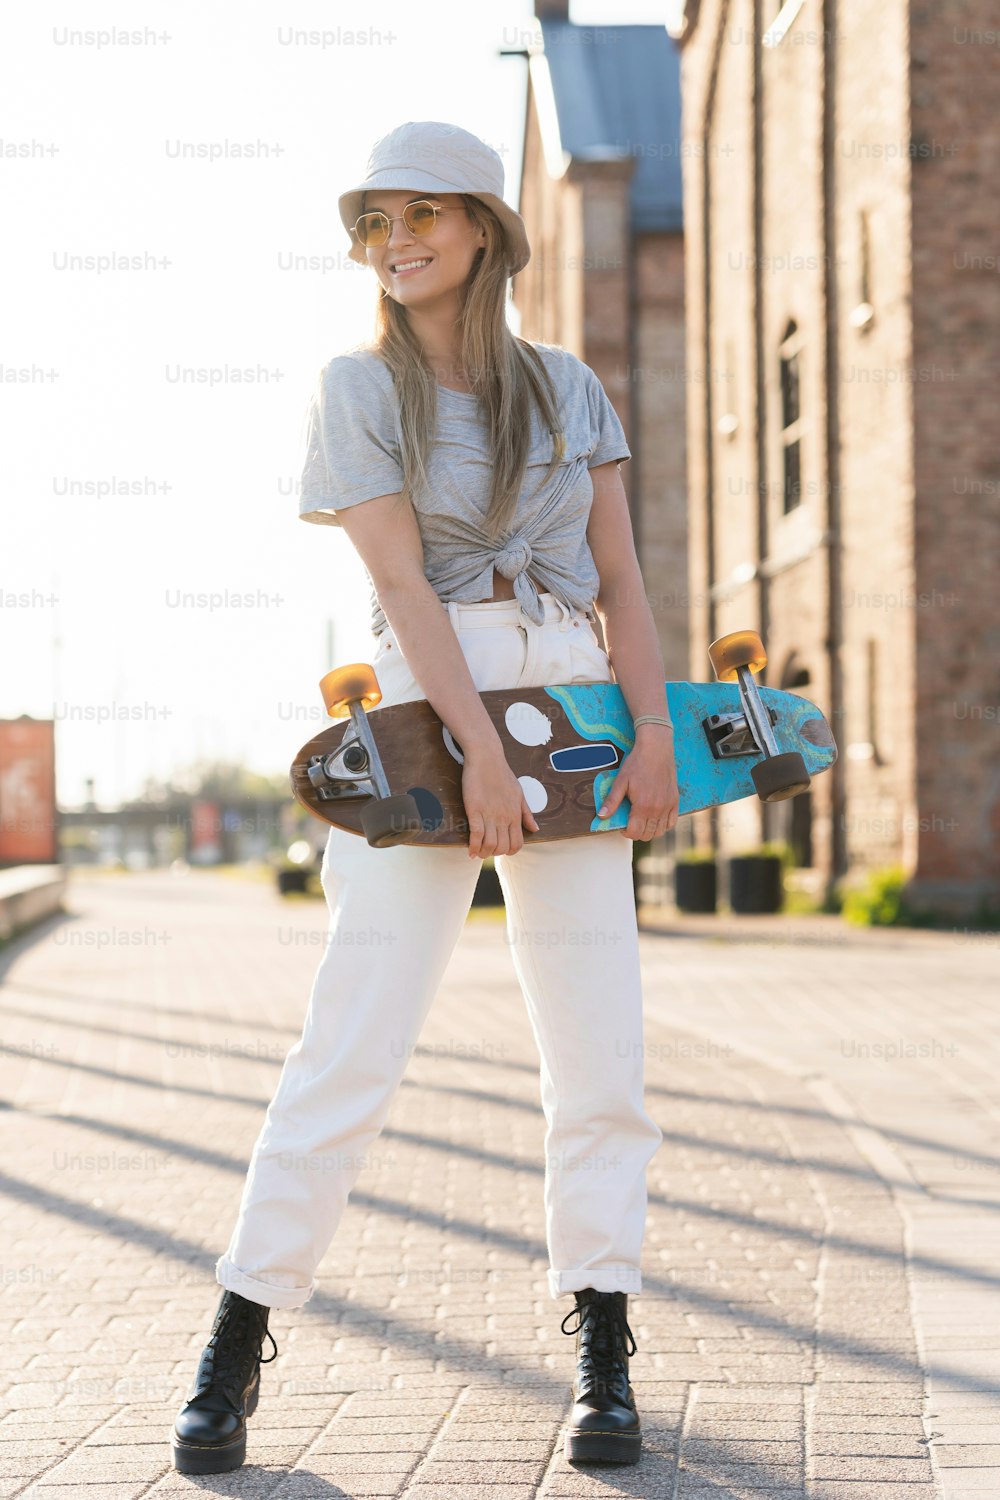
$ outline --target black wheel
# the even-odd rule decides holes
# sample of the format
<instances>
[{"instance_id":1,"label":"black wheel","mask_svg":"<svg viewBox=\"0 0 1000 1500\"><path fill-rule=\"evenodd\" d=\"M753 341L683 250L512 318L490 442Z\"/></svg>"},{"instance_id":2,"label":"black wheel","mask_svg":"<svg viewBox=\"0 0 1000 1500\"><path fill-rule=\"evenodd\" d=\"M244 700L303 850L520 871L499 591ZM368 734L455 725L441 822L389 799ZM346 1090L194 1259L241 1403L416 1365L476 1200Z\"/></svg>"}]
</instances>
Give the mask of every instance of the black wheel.
<instances>
[{"instance_id":1,"label":"black wheel","mask_svg":"<svg viewBox=\"0 0 1000 1500\"><path fill-rule=\"evenodd\" d=\"M416 800L408 793L378 799L366 806L361 813L362 826L368 842L372 847L387 847L402 842L408 835L424 832L424 821Z\"/></svg>"},{"instance_id":2,"label":"black wheel","mask_svg":"<svg viewBox=\"0 0 1000 1500\"><path fill-rule=\"evenodd\" d=\"M759 799L766 803L788 799L808 789L811 779L800 752L786 752L765 759L751 768L751 774Z\"/></svg>"}]
</instances>

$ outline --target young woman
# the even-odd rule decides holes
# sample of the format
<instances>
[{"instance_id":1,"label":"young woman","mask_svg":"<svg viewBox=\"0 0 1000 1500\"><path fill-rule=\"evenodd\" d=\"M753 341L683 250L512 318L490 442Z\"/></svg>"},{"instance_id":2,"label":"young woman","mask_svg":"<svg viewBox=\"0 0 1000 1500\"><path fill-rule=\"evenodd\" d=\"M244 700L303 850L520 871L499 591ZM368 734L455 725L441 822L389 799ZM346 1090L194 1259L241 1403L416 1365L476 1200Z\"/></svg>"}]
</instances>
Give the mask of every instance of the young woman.
<instances>
[{"instance_id":1,"label":"young woman","mask_svg":"<svg viewBox=\"0 0 1000 1500\"><path fill-rule=\"evenodd\" d=\"M246 1420L256 1406L269 1309L300 1307L315 1290L315 1271L338 1226L366 1147L377 1137L466 918L483 858L496 855L515 967L541 1056L541 1096L546 1122L545 1208L551 1296L576 1299L561 1327L576 1337L577 1368L565 1450L569 1458L636 1462L642 1437L627 1366L636 1345L627 1321L627 1294L638 1291L646 1206L645 1168L663 1137L643 1103L642 1006L632 871L632 841L653 839L675 825L678 803L661 653L638 565L618 463L630 457L623 430L594 372L569 352L514 337L504 318L507 280L530 259L523 221L503 200L503 166L496 152L457 126L405 123L374 145L365 181L338 199L354 260L370 267L379 283L375 343L334 357L323 370L313 402L300 506L303 519L343 526L369 573L381 706L425 697L451 732L463 755L462 792L470 828L469 848L373 847L357 836L331 829L321 875L331 914L331 938L315 978L302 1037L289 1053L257 1143L232 1238L216 1267L222 1294L211 1335L173 1435L175 1466L190 1474L236 1468L246 1456ZM591 837L525 843L540 825L478 695L489 689L617 679L635 723L635 741L598 816L611 817L627 796L627 824ZM372 949L342 941L347 933L372 927L393 932L393 964L372 962ZM523 935L541 930L567 933L566 942L531 944ZM595 609L602 618L608 653L591 627Z\"/></svg>"}]
</instances>

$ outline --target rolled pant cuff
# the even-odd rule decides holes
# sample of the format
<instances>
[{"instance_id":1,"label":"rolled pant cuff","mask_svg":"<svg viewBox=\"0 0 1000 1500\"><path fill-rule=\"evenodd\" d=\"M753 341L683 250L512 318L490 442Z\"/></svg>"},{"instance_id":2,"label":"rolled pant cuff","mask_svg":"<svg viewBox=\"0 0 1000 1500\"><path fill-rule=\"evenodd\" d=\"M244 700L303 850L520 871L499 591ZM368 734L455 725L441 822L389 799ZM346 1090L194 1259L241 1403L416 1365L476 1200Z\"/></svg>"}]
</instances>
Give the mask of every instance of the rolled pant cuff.
<instances>
[{"instance_id":1,"label":"rolled pant cuff","mask_svg":"<svg viewBox=\"0 0 1000 1500\"><path fill-rule=\"evenodd\" d=\"M315 1289L315 1281L306 1287L292 1287L280 1285L252 1276L239 1268L224 1254L216 1263L216 1279L223 1288L234 1291L248 1300L273 1308L293 1308L303 1305L312 1295Z\"/></svg>"},{"instance_id":2,"label":"rolled pant cuff","mask_svg":"<svg viewBox=\"0 0 1000 1500\"><path fill-rule=\"evenodd\" d=\"M622 1291L628 1293L639 1293L641 1289L641 1272L638 1267L625 1265L606 1265L600 1267L567 1271L557 1271L550 1268L547 1273L549 1291L553 1298L572 1295L575 1291L590 1287L599 1292Z\"/></svg>"}]
</instances>

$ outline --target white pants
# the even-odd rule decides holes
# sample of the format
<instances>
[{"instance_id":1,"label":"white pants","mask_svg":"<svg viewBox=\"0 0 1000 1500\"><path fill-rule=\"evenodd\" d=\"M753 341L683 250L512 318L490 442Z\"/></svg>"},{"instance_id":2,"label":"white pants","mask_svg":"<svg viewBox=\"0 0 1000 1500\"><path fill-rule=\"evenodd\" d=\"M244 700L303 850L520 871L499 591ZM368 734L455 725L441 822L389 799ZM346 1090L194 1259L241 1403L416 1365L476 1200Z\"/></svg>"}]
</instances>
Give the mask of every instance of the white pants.
<instances>
[{"instance_id":1,"label":"white pants","mask_svg":"<svg viewBox=\"0 0 1000 1500\"><path fill-rule=\"evenodd\" d=\"M256 1145L230 1245L215 1267L219 1284L268 1307L299 1307L315 1291L315 1270L333 1238L370 1143L378 1136L468 914L481 866L464 848L372 847L360 836L331 828L321 876L331 915L329 941L315 977L302 1037L288 1054ZM620 830L536 844L495 860L506 906L507 938L541 1059L541 1100L547 1125L545 1192L549 1291L556 1298L580 1289L638 1291L646 1208L645 1170L663 1135L644 1107L641 985L632 874L632 841ZM613 679L610 663L586 617L545 593L545 622L531 623L516 600L447 606L478 691ZM388 628L379 636L374 663L386 705L424 697ZM390 962L372 962L372 948L340 940L374 925L394 933Z\"/></svg>"}]
</instances>

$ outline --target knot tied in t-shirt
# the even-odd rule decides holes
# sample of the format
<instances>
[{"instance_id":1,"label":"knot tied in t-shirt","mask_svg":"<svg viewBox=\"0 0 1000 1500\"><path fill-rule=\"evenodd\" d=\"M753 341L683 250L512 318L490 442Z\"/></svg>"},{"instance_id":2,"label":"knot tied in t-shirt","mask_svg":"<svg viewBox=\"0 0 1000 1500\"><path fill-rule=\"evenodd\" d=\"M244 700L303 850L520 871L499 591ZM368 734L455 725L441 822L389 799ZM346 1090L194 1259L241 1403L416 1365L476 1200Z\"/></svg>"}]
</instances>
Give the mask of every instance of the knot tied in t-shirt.
<instances>
[{"instance_id":1,"label":"knot tied in t-shirt","mask_svg":"<svg viewBox=\"0 0 1000 1500\"><path fill-rule=\"evenodd\" d=\"M512 580L528 566L532 557L531 547L525 540L514 538L505 542L502 550L495 555L494 564L498 572L508 580Z\"/></svg>"}]
</instances>

